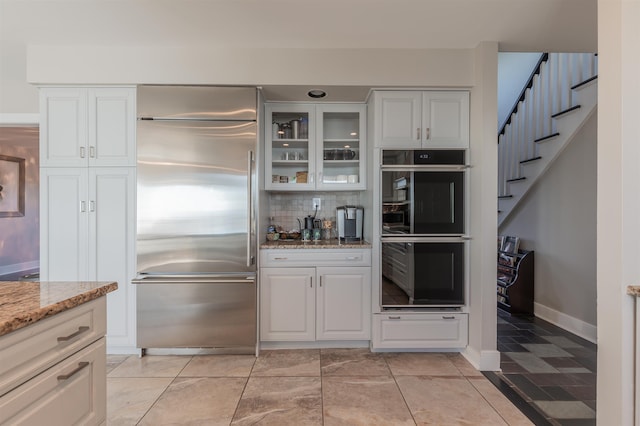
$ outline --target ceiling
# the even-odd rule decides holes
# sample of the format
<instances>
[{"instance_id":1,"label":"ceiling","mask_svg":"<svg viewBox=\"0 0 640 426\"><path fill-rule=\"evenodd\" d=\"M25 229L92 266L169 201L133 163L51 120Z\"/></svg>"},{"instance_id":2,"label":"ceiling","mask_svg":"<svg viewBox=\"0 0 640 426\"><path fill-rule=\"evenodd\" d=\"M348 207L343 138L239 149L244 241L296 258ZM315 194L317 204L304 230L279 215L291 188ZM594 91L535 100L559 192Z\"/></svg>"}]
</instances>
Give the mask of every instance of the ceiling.
<instances>
[{"instance_id":1,"label":"ceiling","mask_svg":"<svg viewBox=\"0 0 640 426\"><path fill-rule=\"evenodd\" d=\"M482 41L498 41L500 51L543 52L591 52L597 49L597 0L267 0L0 0L0 55L4 66L0 64L0 80L15 79L10 73L25 71L11 66L9 55L26 51L27 45L42 45L204 47L339 49L343 48L440 49L473 49ZM313 87L287 86L264 86L265 99L272 101L312 100L305 93ZM370 88L354 87L324 87L329 96L320 101L364 101Z\"/></svg>"},{"instance_id":2,"label":"ceiling","mask_svg":"<svg viewBox=\"0 0 640 426\"><path fill-rule=\"evenodd\" d=\"M337 48L473 48L481 41L498 41L501 51L595 51L597 39L597 0L275 0L0 0L0 40L30 44L67 44L206 45L222 47Z\"/></svg>"}]
</instances>

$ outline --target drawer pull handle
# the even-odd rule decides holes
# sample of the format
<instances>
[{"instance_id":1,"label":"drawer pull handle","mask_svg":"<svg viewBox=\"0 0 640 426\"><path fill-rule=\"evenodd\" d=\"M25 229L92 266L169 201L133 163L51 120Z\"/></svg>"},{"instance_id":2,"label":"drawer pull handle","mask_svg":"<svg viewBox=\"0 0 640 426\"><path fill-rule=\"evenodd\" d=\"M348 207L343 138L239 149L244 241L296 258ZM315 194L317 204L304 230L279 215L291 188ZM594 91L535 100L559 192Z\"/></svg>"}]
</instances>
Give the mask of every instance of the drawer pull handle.
<instances>
[{"instance_id":1,"label":"drawer pull handle","mask_svg":"<svg viewBox=\"0 0 640 426\"><path fill-rule=\"evenodd\" d=\"M285 257L274 257L274 260L286 260L289 258Z\"/></svg>"},{"instance_id":2,"label":"drawer pull handle","mask_svg":"<svg viewBox=\"0 0 640 426\"><path fill-rule=\"evenodd\" d=\"M78 362L78 367L74 369L74 370L67 374L57 376L57 380L60 381L65 381L69 379L77 373L88 366L91 363L87 362L80 362L79 364Z\"/></svg>"},{"instance_id":3,"label":"drawer pull handle","mask_svg":"<svg viewBox=\"0 0 640 426\"><path fill-rule=\"evenodd\" d=\"M402 318L399 316L389 316L388 318L391 320L399 320Z\"/></svg>"},{"instance_id":4,"label":"drawer pull handle","mask_svg":"<svg viewBox=\"0 0 640 426\"><path fill-rule=\"evenodd\" d=\"M91 328L87 326L82 326L77 329L79 330L70 335L63 337L58 337L57 340L59 342L65 342L70 340L89 330Z\"/></svg>"},{"instance_id":5,"label":"drawer pull handle","mask_svg":"<svg viewBox=\"0 0 640 426\"><path fill-rule=\"evenodd\" d=\"M361 259L357 256L349 256L351 257L347 257L344 259L349 260L357 260Z\"/></svg>"},{"instance_id":6,"label":"drawer pull handle","mask_svg":"<svg viewBox=\"0 0 640 426\"><path fill-rule=\"evenodd\" d=\"M455 319L455 316L442 316L442 319L448 320Z\"/></svg>"}]
</instances>

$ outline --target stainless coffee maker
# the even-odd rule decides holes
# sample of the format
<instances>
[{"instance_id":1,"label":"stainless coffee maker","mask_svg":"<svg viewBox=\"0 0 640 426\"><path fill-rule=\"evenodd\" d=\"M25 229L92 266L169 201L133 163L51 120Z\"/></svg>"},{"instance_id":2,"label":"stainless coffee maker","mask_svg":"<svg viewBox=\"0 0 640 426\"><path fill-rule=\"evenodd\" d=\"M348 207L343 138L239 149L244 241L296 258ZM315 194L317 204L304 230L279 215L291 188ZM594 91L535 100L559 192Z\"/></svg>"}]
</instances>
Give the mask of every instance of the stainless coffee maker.
<instances>
[{"instance_id":1,"label":"stainless coffee maker","mask_svg":"<svg viewBox=\"0 0 640 426\"><path fill-rule=\"evenodd\" d=\"M336 217L338 237L340 241L363 241L363 207L355 206L342 206L337 208L337 212Z\"/></svg>"}]
</instances>

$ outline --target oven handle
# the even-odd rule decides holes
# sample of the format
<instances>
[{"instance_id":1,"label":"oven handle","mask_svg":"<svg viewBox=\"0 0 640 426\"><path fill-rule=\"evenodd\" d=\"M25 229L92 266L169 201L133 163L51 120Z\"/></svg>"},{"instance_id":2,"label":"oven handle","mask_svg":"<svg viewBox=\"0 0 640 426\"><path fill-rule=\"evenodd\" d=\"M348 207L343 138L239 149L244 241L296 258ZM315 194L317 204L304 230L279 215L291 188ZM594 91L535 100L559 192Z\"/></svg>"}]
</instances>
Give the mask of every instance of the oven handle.
<instances>
[{"instance_id":1,"label":"oven handle","mask_svg":"<svg viewBox=\"0 0 640 426\"><path fill-rule=\"evenodd\" d=\"M395 237L397 236L389 237L385 236L381 237L381 243L429 243L452 242L463 242L468 241L472 239L469 235L453 236L449 236L433 234L429 234L428 236L412 237L414 236L400 237Z\"/></svg>"},{"instance_id":2,"label":"oven handle","mask_svg":"<svg viewBox=\"0 0 640 426\"><path fill-rule=\"evenodd\" d=\"M436 164L426 165L383 165L379 166L381 170L386 171L448 171L464 171L469 168L471 168L471 165L440 165Z\"/></svg>"}]
</instances>

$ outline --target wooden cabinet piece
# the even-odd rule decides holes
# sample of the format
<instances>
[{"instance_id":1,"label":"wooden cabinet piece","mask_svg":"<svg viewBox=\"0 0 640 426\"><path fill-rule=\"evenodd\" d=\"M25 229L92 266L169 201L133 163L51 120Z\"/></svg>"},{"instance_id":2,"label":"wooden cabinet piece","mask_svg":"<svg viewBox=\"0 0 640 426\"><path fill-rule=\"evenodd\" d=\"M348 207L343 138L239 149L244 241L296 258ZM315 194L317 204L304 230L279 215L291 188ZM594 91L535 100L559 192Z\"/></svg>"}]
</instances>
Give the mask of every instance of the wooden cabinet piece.
<instances>
[{"instance_id":1,"label":"wooden cabinet piece","mask_svg":"<svg viewBox=\"0 0 640 426\"><path fill-rule=\"evenodd\" d=\"M463 149L469 147L469 92L465 91L376 91L373 97L375 116L375 147L401 149L458 148Z\"/></svg>"},{"instance_id":2,"label":"wooden cabinet piece","mask_svg":"<svg viewBox=\"0 0 640 426\"><path fill-rule=\"evenodd\" d=\"M324 250L261 250L260 287L260 341L297 341L370 340L371 284L370 250Z\"/></svg>"},{"instance_id":3,"label":"wooden cabinet piece","mask_svg":"<svg viewBox=\"0 0 640 426\"><path fill-rule=\"evenodd\" d=\"M372 345L373 349L443 349L465 348L468 343L468 315L464 313L383 313L373 315L373 328Z\"/></svg>"},{"instance_id":4,"label":"wooden cabinet piece","mask_svg":"<svg viewBox=\"0 0 640 426\"><path fill-rule=\"evenodd\" d=\"M119 289L107 296L109 302L107 343L109 347L128 352L135 349L135 293L130 281L135 275L135 244L136 88L132 86L113 87L75 86L40 87L41 126L40 131L40 169L41 181L40 194L41 224L40 275L43 280L97 280L118 281Z\"/></svg>"},{"instance_id":5,"label":"wooden cabinet piece","mask_svg":"<svg viewBox=\"0 0 640 426\"><path fill-rule=\"evenodd\" d=\"M265 107L265 120L267 124L265 134L265 186L267 190L361 190L366 188L365 172L366 160L366 104L284 104L268 103Z\"/></svg>"},{"instance_id":6,"label":"wooden cabinet piece","mask_svg":"<svg viewBox=\"0 0 640 426\"><path fill-rule=\"evenodd\" d=\"M135 167L115 167L111 168L43 168L40 173L41 225L40 267L42 280L59 281L105 280L118 282L119 290L109 294L107 338L110 346L135 348L135 295L131 280L135 274Z\"/></svg>"},{"instance_id":7,"label":"wooden cabinet piece","mask_svg":"<svg viewBox=\"0 0 640 426\"><path fill-rule=\"evenodd\" d=\"M42 87L40 91L41 126L40 131L40 167L131 166L135 166L135 127L136 123L135 110L135 87Z\"/></svg>"},{"instance_id":8,"label":"wooden cabinet piece","mask_svg":"<svg viewBox=\"0 0 640 426\"><path fill-rule=\"evenodd\" d=\"M498 252L497 291L497 307L511 314L534 315L534 251L529 251L519 250L517 254L502 252Z\"/></svg>"},{"instance_id":9,"label":"wooden cabinet piece","mask_svg":"<svg viewBox=\"0 0 640 426\"><path fill-rule=\"evenodd\" d=\"M0 366L0 424L41 425L102 424L106 419L106 368L105 323L106 299L102 297L0 337L0 357L3 361Z\"/></svg>"}]
</instances>

